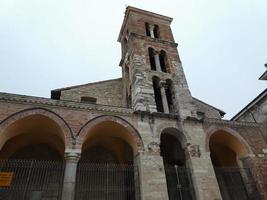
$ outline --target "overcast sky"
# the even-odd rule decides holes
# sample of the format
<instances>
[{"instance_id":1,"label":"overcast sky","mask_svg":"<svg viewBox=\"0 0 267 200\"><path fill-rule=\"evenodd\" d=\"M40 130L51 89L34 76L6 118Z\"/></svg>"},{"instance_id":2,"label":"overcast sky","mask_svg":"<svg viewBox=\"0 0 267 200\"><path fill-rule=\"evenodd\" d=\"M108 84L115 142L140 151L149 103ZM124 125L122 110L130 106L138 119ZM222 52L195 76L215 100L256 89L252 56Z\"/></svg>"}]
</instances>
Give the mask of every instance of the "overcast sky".
<instances>
[{"instance_id":1,"label":"overcast sky","mask_svg":"<svg viewBox=\"0 0 267 200\"><path fill-rule=\"evenodd\" d=\"M4 92L46 97L50 97L50 90L63 87L121 77L121 70L118 65L120 60L120 46L117 40L123 18L126 5L132 6L169 16L173 18L172 28L186 75L192 95L227 112L226 118L230 118L266 88L267 82L257 80L265 70L264 65L267 60L267 0L163 0L126 0L96 0L0 0L0 91Z\"/></svg>"}]
</instances>

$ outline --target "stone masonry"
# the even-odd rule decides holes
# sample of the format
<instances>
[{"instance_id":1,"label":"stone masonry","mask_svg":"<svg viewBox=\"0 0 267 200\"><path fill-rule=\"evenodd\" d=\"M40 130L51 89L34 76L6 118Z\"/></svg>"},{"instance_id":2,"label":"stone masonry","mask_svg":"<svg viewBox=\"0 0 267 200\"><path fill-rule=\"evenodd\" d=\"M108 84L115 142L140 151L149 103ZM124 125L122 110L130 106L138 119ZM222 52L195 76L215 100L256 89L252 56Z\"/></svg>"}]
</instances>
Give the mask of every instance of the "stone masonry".
<instances>
[{"instance_id":1,"label":"stone masonry","mask_svg":"<svg viewBox=\"0 0 267 200\"><path fill-rule=\"evenodd\" d=\"M204 200L216 200L225 199L224 194L225 189L220 184L216 175L217 164L213 158L218 155L225 156L224 151L217 151L216 145L227 149L235 155L236 168L249 168L252 175L245 184L248 191L248 196L252 195L250 191L257 191L260 199L267 199L267 145L263 137L262 124L244 120L237 121L223 120L224 112L191 96L178 52L170 27L172 18L128 6L126 10L124 19L118 39L122 46L122 57L120 63L122 70L123 78L53 90L50 98L44 98L4 93L0 93L0 152L8 152L4 144L17 136L12 130L16 130L13 125L30 116L43 116L57 125L58 136L64 145L61 154L65 162L65 172L62 189L62 200L74 200L77 166L84 149L84 144L92 138L97 138L97 127L107 122L113 123L125 131L114 133L113 137L120 138L130 145L134 155L134 165L138 167L139 176L137 181L141 196L137 195L136 199L147 200L167 200L172 195L170 189L170 181L167 171L166 157L163 156L163 136L168 134L177 139L181 148L182 156L178 152L174 152L174 156L185 158L184 168L189 170L189 179L192 183L191 199ZM96 102L87 102L81 101L81 97L88 97L96 99ZM154 54L149 55L149 48L154 49ZM253 180L255 187L248 184ZM227 162L227 158L217 158ZM160 80L157 86L155 80ZM225 164L220 167L230 167ZM151 67L155 63L155 69ZM161 105L163 110L159 111ZM96 134L91 136L90 132Z\"/></svg>"}]
</instances>

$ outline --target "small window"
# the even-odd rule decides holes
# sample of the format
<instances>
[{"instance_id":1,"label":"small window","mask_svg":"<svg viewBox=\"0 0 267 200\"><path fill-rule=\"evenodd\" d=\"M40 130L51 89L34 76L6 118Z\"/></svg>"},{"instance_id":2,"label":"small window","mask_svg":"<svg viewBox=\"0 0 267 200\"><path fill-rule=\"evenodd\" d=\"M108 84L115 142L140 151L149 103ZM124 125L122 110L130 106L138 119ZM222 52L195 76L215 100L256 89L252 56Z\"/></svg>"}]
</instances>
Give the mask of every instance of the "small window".
<instances>
[{"instance_id":1,"label":"small window","mask_svg":"<svg viewBox=\"0 0 267 200\"><path fill-rule=\"evenodd\" d=\"M145 23L146 35L146 36L150 36L148 37L152 36L150 35L149 24L147 23Z\"/></svg>"},{"instance_id":2,"label":"small window","mask_svg":"<svg viewBox=\"0 0 267 200\"><path fill-rule=\"evenodd\" d=\"M93 97L83 96L81 98L81 102L85 103L89 103L96 104L97 99Z\"/></svg>"},{"instance_id":3,"label":"small window","mask_svg":"<svg viewBox=\"0 0 267 200\"><path fill-rule=\"evenodd\" d=\"M159 26L158 25L154 25L154 30L153 28L154 36L155 38L159 38Z\"/></svg>"}]
</instances>

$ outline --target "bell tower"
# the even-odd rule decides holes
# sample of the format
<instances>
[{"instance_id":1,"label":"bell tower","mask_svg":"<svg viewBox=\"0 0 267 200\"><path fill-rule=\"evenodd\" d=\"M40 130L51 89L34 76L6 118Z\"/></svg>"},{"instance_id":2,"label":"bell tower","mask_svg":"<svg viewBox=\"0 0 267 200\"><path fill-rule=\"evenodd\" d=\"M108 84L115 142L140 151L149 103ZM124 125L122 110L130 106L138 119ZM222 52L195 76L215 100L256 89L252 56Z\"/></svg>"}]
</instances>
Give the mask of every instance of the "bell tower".
<instances>
[{"instance_id":1,"label":"bell tower","mask_svg":"<svg viewBox=\"0 0 267 200\"><path fill-rule=\"evenodd\" d=\"M183 70L177 49L177 43L175 43L170 26L172 18L139 9L132 7L127 7L123 23L120 32L118 40L121 44L122 56L120 64L122 68L123 80L123 94L125 106L131 107L137 111L147 111L151 113L155 112L170 113L174 113L179 114L183 119L187 116L191 116L193 110L192 99Z\"/></svg>"}]
</instances>

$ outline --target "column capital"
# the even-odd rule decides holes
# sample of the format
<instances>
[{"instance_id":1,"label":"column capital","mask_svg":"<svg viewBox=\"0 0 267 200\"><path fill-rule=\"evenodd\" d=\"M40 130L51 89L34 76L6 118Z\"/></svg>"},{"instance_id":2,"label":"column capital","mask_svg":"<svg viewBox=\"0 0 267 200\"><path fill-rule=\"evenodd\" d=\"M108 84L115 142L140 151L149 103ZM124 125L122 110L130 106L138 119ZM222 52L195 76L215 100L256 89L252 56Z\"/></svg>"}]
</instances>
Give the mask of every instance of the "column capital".
<instances>
[{"instance_id":1,"label":"column capital","mask_svg":"<svg viewBox=\"0 0 267 200\"><path fill-rule=\"evenodd\" d=\"M154 49L153 54L159 56L160 52L161 51L155 50Z\"/></svg>"},{"instance_id":2,"label":"column capital","mask_svg":"<svg viewBox=\"0 0 267 200\"><path fill-rule=\"evenodd\" d=\"M159 87L164 88L166 89L168 86L166 82L167 81L160 81L159 83Z\"/></svg>"},{"instance_id":3,"label":"column capital","mask_svg":"<svg viewBox=\"0 0 267 200\"><path fill-rule=\"evenodd\" d=\"M149 24L149 28L150 30L154 30L154 26L155 28L154 24Z\"/></svg>"},{"instance_id":4,"label":"column capital","mask_svg":"<svg viewBox=\"0 0 267 200\"><path fill-rule=\"evenodd\" d=\"M78 162L81 156L81 150L79 149L66 149L64 155L66 161Z\"/></svg>"}]
</instances>

